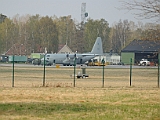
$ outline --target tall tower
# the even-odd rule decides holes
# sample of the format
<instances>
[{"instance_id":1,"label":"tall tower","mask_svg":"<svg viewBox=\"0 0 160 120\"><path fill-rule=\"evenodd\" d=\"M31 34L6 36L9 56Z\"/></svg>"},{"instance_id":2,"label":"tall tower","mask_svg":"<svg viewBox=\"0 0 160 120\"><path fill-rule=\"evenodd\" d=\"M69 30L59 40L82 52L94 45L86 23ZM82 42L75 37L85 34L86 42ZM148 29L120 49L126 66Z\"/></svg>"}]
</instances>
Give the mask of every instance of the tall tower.
<instances>
[{"instance_id":1,"label":"tall tower","mask_svg":"<svg viewBox=\"0 0 160 120\"><path fill-rule=\"evenodd\" d=\"M84 52L84 48L86 44L85 41L84 37L85 38L84 36L85 26L84 27L86 20L87 15L88 17L88 13L86 11L86 3L82 3L81 8L81 30L79 32L80 37L78 39L79 45L78 45L80 49L80 52Z\"/></svg>"},{"instance_id":2,"label":"tall tower","mask_svg":"<svg viewBox=\"0 0 160 120\"><path fill-rule=\"evenodd\" d=\"M81 8L81 22L83 25L86 21L86 17L88 17L88 13L86 11L86 3L82 3Z\"/></svg>"}]
</instances>

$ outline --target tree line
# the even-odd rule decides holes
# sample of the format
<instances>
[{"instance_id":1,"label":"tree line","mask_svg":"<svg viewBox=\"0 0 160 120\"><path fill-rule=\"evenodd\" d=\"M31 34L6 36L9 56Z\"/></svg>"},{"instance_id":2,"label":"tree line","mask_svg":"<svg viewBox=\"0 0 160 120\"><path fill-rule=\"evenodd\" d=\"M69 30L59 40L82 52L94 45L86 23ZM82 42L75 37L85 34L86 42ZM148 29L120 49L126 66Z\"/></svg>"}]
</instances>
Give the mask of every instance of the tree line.
<instances>
[{"instance_id":1,"label":"tree line","mask_svg":"<svg viewBox=\"0 0 160 120\"><path fill-rule=\"evenodd\" d=\"M106 19L94 20L89 18L86 23L80 23L73 19L69 16L58 17L54 16L48 17L50 16L41 16L38 14L36 15L27 15L23 16L15 15L12 19L5 17L5 19L0 21L0 54L3 54L11 48L15 44L23 44L26 49L26 55L29 55L34 52L36 53L38 52L43 53L46 47L48 53L57 53L59 44L67 44L71 48L73 52L77 52L82 53L91 51L93 45L98 35L102 38L103 46L103 51L108 52L112 51L118 53L134 39L149 40L160 40L160 24L152 23L148 23L144 24L141 22L136 23L132 21L124 20L120 20L116 22L110 27Z\"/></svg>"}]
</instances>

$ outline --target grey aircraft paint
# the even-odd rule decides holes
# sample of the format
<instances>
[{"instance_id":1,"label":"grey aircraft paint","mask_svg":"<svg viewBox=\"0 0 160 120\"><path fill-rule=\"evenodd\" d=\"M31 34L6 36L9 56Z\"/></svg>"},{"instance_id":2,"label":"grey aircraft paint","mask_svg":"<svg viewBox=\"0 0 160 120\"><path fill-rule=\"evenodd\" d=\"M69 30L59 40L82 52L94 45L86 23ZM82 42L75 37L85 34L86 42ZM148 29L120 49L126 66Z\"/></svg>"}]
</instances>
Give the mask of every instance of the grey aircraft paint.
<instances>
[{"instance_id":1,"label":"grey aircraft paint","mask_svg":"<svg viewBox=\"0 0 160 120\"><path fill-rule=\"evenodd\" d=\"M93 47L91 52L87 53L80 54L76 53L72 54L46 54L45 60L48 62L50 62L52 64L57 64L70 65L74 65L74 61L76 57L76 64L83 64L87 61L95 57L96 56L102 55L103 53L102 42L101 37L97 37L96 41ZM42 58L41 61L41 63L44 63L44 58Z\"/></svg>"}]
</instances>

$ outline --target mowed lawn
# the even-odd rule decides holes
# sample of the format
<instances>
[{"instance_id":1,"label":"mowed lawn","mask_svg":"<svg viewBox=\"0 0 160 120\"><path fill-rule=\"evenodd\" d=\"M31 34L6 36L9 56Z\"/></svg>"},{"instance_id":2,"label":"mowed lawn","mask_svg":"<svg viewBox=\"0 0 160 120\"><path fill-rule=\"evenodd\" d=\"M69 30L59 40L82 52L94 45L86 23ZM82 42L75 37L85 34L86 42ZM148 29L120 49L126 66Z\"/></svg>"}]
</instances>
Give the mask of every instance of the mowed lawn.
<instances>
[{"instance_id":1,"label":"mowed lawn","mask_svg":"<svg viewBox=\"0 0 160 120\"><path fill-rule=\"evenodd\" d=\"M5 120L72 120L77 119L82 120L129 120L131 119L136 120L138 119L143 120L160 120L160 88L157 87L157 69L133 69L132 78L132 86L129 85L129 69L105 69L105 74L104 78L105 82L104 88L102 88L102 69L96 69L90 68L86 69L87 74L89 74L89 78L83 79L76 79L76 87L73 87L73 79L72 75L74 72L74 68L59 68L47 67L46 72L45 87L42 86L43 80L43 66L35 67L15 67L14 87L12 87L12 67L4 67L0 66L0 119ZM76 73L82 70L78 67L76 69Z\"/></svg>"}]
</instances>

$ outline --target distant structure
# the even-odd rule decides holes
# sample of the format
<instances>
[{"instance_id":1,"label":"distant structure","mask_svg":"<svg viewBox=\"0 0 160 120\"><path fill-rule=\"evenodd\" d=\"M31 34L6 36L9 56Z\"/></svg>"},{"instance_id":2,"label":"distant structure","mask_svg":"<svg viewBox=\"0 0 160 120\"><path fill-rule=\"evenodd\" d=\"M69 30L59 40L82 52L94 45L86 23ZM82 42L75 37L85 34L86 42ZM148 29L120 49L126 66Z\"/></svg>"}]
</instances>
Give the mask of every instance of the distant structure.
<instances>
[{"instance_id":1,"label":"distant structure","mask_svg":"<svg viewBox=\"0 0 160 120\"><path fill-rule=\"evenodd\" d=\"M4 22L5 18L6 18L8 17L2 14L0 14L0 23Z\"/></svg>"},{"instance_id":2,"label":"distant structure","mask_svg":"<svg viewBox=\"0 0 160 120\"><path fill-rule=\"evenodd\" d=\"M86 3L82 3L81 8L81 22L83 25L86 21L86 17L88 17L88 13L86 11Z\"/></svg>"},{"instance_id":3,"label":"distant structure","mask_svg":"<svg viewBox=\"0 0 160 120\"><path fill-rule=\"evenodd\" d=\"M122 50L121 51L121 62L123 62L125 64L130 64L130 60L132 57L132 59L133 64L137 64L142 60L140 59L145 59L149 60L152 64L153 65L158 64L158 59L160 59L160 41L158 40L140 40L134 39L133 41Z\"/></svg>"},{"instance_id":4,"label":"distant structure","mask_svg":"<svg viewBox=\"0 0 160 120\"><path fill-rule=\"evenodd\" d=\"M26 52L26 48L24 44L21 44L17 43L13 45L13 46L4 54L9 56L10 55L17 55L22 56L28 54Z\"/></svg>"},{"instance_id":5,"label":"distant structure","mask_svg":"<svg viewBox=\"0 0 160 120\"><path fill-rule=\"evenodd\" d=\"M71 49L67 46L67 44L63 45L59 45L58 49L58 53L73 53Z\"/></svg>"}]
</instances>

